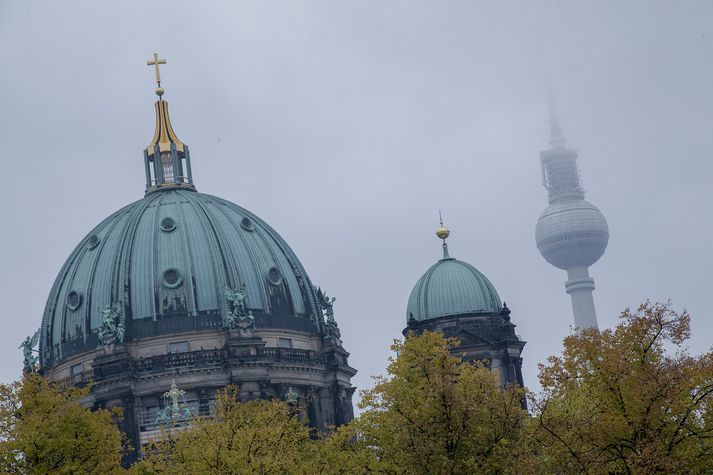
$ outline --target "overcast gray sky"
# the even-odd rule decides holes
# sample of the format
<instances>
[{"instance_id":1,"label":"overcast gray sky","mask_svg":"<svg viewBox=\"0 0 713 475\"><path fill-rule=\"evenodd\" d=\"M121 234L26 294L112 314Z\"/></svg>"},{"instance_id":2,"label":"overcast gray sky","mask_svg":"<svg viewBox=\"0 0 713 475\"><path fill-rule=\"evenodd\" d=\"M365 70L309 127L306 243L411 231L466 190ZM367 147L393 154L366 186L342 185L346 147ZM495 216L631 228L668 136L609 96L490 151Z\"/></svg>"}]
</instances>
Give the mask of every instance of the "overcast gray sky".
<instances>
[{"instance_id":1,"label":"overcast gray sky","mask_svg":"<svg viewBox=\"0 0 713 475\"><path fill-rule=\"evenodd\" d=\"M169 63L161 69L175 131L191 147L194 179L199 190L232 200L264 218L290 243L315 282L337 297L335 312L352 365L360 371L354 382L361 390L371 384L369 376L384 372L390 342L401 335L409 291L423 272L441 256L440 244L435 235L439 207L451 231L450 253L486 273L510 308L519 334L528 341L523 354L526 385L536 386L537 363L559 350L572 322L570 302L564 290L565 273L547 264L535 247L534 226L547 201L541 182L539 154L548 141L546 88L552 83L568 145L579 150L579 164L588 199L604 212L610 227L609 249L590 271L596 282L595 300L601 327L615 326L620 310L648 299L667 300L693 313L691 351L702 352L710 348L713 241L711 218L713 164L713 5L710 1L550 2L400 1L52 2L0 1L0 163L2 167L0 300L3 304L0 340L0 381L18 378L21 365L20 341L39 326L46 297L64 259L97 222L144 193L142 150L153 135L153 71L144 64L156 50Z\"/></svg>"}]
</instances>

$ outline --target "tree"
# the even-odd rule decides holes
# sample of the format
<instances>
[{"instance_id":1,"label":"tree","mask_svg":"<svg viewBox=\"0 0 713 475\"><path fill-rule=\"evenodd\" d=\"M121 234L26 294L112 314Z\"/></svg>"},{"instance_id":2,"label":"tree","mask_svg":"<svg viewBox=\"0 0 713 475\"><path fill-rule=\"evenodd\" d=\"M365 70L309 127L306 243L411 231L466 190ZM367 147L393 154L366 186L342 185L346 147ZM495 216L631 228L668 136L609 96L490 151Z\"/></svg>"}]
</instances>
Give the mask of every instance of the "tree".
<instances>
[{"instance_id":1,"label":"tree","mask_svg":"<svg viewBox=\"0 0 713 475\"><path fill-rule=\"evenodd\" d=\"M160 438L143 449L144 459L136 468L138 473L203 474L285 473L306 473L303 468L314 452L308 426L301 421L293 407L281 401L258 400L242 403L238 399L237 388L230 386L217 395L215 418L197 418L188 427L165 430Z\"/></svg>"},{"instance_id":2,"label":"tree","mask_svg":"<svg viewBox=\"0 0 713 475\"><path fill-rule=\"evenodd\" d=\"M360 406L364 411L356 423L367 445L375 447L379 458L391 473L513 473L527 471L522 460L527 413L522 407L523 391L515 386L500 390L498 374L479 364L466 363L450 353L455 341L443 337L440 333L424 332L421 336L409 335L404 342L396 341L392 347L398 357L389 359L388 378L378 377L374 388L363 392Z\"/></svg>"},{"instance_id":3,"label":"tree","mask_svg":"<svg viewBox=\"0 0 713 475\"><path fill-rule=\"evenodd\" d=\"M143 449L144 459L133 468L139 474L244 474L248 473L335 474L371 473L376 461L372 449L357 439L354 427L342 427L321 433L311 432L304 418L304 408L298 403L290 404L277 400L270 401L258 400L241 403L238 399L238 391L233 385L218 393L216 401L216 413L214 418L200 418L193 421L189 426L169 428L163 432L160 438Z\"/></svg>"},{"instance_id":4,"label":"tree","mask_svg":"<svg viewBox=\"0 0 713 475\"><path fill-rule=\"evenodd\" d=\"M699 357L689 356L682 345L690 336L690 315L673 311L670 304L653 304L646 302L635 311L625 310L621 316L622 322L613 331L589 329L565 338L563 355L549 358L546 365L540 365L539 379L543 390L541 396L534 400L534 435L542 448L540 459L548 471L572 473L710 473L713 468L713 355L709 353Z\"/></svg>"},{"instance_id":5,"label":"tree","mask_svg":"<svg viewBox=\"0 0 713 475\"><path fill-rule=\"evenodd\" d=\"M45 378L33 373L25 373L22 380L8 385L0 384L0 472L29 474L114 473L121 471L120 460L124 449L122 436L114 420L121 416L120 411L92 410L81 405L81 400L89 393L89 388L63 387L49 383Z\"/></svg>"},{"instance_id":6,"label":"tree","mask_svg":"<svg viewBox=\"0 0 713 475\"><path fill-rule=\"evenodd\" d=\"M383 462L377 458L377 453L373 446L369 446L369 441L360 433L359 419L356 419L349 424L321 434L314 444L316 451L315 455L306 467L306 473L315 474L344 474L352 475L378 473L389 473L390 464Z\"/></svg>"}]
</instances>

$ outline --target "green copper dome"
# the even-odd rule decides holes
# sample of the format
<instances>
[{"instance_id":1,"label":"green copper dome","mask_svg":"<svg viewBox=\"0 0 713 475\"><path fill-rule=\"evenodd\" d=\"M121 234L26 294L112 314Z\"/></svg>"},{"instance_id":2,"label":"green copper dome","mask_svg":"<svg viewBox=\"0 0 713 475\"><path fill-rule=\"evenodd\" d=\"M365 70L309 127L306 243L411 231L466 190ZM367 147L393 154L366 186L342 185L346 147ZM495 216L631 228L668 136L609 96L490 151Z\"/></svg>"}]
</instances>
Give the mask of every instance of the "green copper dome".
<instances>
[{"instance_id":1,"label":"green copper dome","mask_svg":"<svg viewBox=\"0 0 713 475\"><path fill-rule=\"evenodd\" d=\"M329 305L314 287L297 257L284 240L263 220L241 207L223 199L197 192L193 182L189 147L175 135L168 113L168 106L159 83L154 137L143 153L146 184L145 197L113 213L92 230L73 251L60 271L49 294L40 331L40 366L48 367L73 356L113 344L188 332L214 333L237 329L237 320L256 328L274 328L322 334L326 329L322 311Z\"/></svg>"},{"instance_id":2,"label":"green copper dome","mask_svg":"<svg viewBox=\"0 0 713 475\"><path fill-rule=\"evenodd\" d=\"M184 331L220 329L231 307L225 292L244 287L246 308L254 314L257 326L297 328L320 330L321 323L316 291L299 260L284 240L260 218L239 206L217 197L188 190L168 189L150 194L111 215L90 232L70 255L58 276L48 298L41 330L41 365L53 364L75 354L95 349L99 344L98 336L106 310L116 305L123 323L126 341Z\"/></svg>"},{"instance_id":3,"label":"green copper dome","mask_svg":"<svg viewBox=\"0 0 713 475\"><path fill-rule=\"evenodd\" d=\"M406 318L407 322L412 318L418 321L422 321L445 316L480 313L500 313L503 307L499 296L489 279L471 265L448 256L447 251L444 257L426 271L413 288L408 301Z\"/></svg>"}]
</instances>

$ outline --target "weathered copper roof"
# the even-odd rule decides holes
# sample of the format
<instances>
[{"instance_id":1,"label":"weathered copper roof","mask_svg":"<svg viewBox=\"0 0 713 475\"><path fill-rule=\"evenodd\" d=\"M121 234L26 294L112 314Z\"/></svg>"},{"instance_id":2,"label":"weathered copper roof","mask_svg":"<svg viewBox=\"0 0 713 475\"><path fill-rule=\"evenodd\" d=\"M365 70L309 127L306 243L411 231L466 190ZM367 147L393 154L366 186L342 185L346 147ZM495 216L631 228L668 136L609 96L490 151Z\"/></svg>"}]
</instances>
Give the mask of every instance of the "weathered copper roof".
<instances>
[{"instance_id":1,"label":"weathered copper roof","mask_svg":"<svg viewBox=\"0 0 713 475\"><path fill-rule=\"evenodd\" d=\"M465 262L447 256L431 266L415 285L409 297L406 316L407 322L411 318L420 321L451 315L482 313L499 313L502 309L502 305L499 295L488 278L471 265Z\"/></svg>"},{"instance_id":2,"label":"weathered copper roof","mask_svg":"<svg viewBox=\"0 0 713 475\"><path fill-rule=\"evenodd\" d=\"M219 325L229 310L224 291L244 285L247 293L246 306L260 320L288 321L297 319L309 326L319 328L321 315L315 290L299 260L284 240L263 220L239 206L214 196L183 190L167 190L161 193L150 194L111 215L90 232L70 255L60 272L49 295L42 323L41 364L45 367L71 355L98 347L97 332L102 324L102 310L119 302L125 322L127 339Z\"/></svg>"}]
</instances>

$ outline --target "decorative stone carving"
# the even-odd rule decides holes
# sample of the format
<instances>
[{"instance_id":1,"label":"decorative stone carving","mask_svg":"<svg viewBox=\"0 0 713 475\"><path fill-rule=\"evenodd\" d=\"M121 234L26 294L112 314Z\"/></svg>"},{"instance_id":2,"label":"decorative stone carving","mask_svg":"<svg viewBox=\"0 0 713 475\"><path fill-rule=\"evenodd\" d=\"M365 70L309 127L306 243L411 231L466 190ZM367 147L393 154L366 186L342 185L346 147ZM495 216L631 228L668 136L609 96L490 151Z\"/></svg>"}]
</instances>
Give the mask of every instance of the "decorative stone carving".
<instances>
[{"instance_id":1,"label":"decorative stone carving","mask_svg":"<svg viewBox=\"0 0 713 475\"><path fill-rule=\"evenodd\" d=\"M243 316L239 316L234 319L234 327L230 330L237 330L239 336L242 337L248 338L252 337L254 328L255 328L254 321L255 320L252 311L248 311L248 315Z\"/></svg>"},{"instance_id":2,"label":"decorative stone carving","mask_svg":"<svg viewBox=\"0 0 713 475\"><path fill-rule=\"evenodd\" d=\"M40 332L38 330L31 336L26 337L25 339L18 348L23 350L23 372L37 372L38 359L35 355L36 350L34 349L38 342Z\"/></svg>"},{"instance_id":3,"label":"decorative stone carving","mask_svg":"<svg viewBox=\"0 0 713 475\"><path fill-rule=\"evenodd\" d=\"M106 346L111 344L123 342L125 334L125 327L122 318L122 305L118 302L111 305L107 305L101 312L103 317L101 326L98 333L99 341L102 346Z\"/></svg>"},{"instance_id":4,"label":"decorative stone carving","mask_svg":"<svg viewBox=\"0 0 713 475\"><path fill-rule=\"evenodd\" d=\"M340 339L341 337L341 333L335 321L330 322L329 320L326 324L325 329L326 334L329 336L336 337L334 338Z\"/></svg>"},{"instance_id":5,"label":"decorative stone carving","mask_svg":"<svg viewBox=\"0 0 713 475\"><path fill-rule=\"evenodd\" d=\"M168 423L175 424L186 421L195 417L196 416L194 407L188 407L185 403L185 391L178 389L174 379L172 381L170 390L164 393L164 398L168 401L170 398L170 405L168 405L158 413L156 420L157 423ZM179 396L184 399L183 404L179 404Z\"/></svg>"},{"instance_id":6,"label":"decorative stone carving","mask_svg":"<svg viewBox=\"0 0 713 475\"><path fill-rule=\"evenodd\" d=\"M290 386L285 394L284 399L288 404L292 405L298 402L299 398L299 394Z\"/></svg>"},{"instance_id":7,"label":"decorative stone carving","mask_svg":"<svg viewBox=\"0 0 713 475\"><path fill-rule=\"evenodd\" d=\"M233 289L225 288L225 299L230 303L230 308L224 322L225 327L232 331L237 331L240 337L251 337L254 326L254 317L251 311L247 310L246 305L246 300L248 296L245 285L240 285Z\"/></svg>"},{"instance_id":8,"label":"decorative stone carving","mask_svg":"<svg viewBox=\"0 0 713 475\"><path fill-rule=\"evenodd\" d=\"M501 314L506 322L510 322L510 318L511 310L510 310L505 302L503 302L503 307L501 311Z\"/></svg>"},{"instance_id":9,"label":"decorative stone carving","mask_svg":"<svg viewBox=\"0 0 713 475\"><path fill-rule=\"evenodd\" d=\"M333 336L337 338L341 338L341 334L334 316L333 305L336 299L335 297L330 297L318 287L317 293L325 324L325 333L329 336Z\"/></svg>"},{"instance_id":10,"label":"decorative stone carving","mask_svg":"<svg viewBox=\"0 0 713 475\"><path fill-rule=\"evenodd\" d=\"M407 322L408 327L409 326L413 326L417 324L417 320L414 317L412 312L409 313L409 318Z\"/></svg>"}]
</instances>

